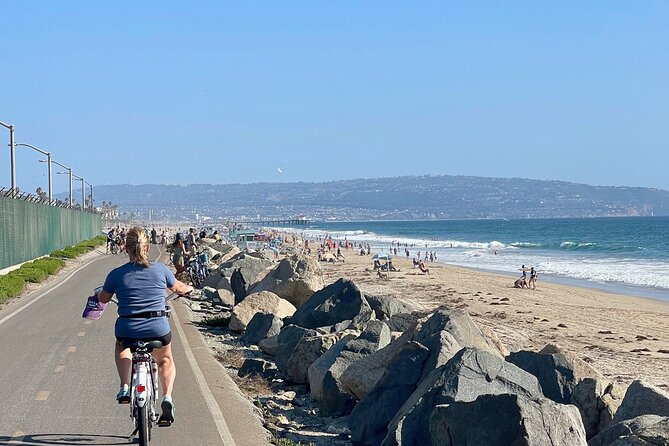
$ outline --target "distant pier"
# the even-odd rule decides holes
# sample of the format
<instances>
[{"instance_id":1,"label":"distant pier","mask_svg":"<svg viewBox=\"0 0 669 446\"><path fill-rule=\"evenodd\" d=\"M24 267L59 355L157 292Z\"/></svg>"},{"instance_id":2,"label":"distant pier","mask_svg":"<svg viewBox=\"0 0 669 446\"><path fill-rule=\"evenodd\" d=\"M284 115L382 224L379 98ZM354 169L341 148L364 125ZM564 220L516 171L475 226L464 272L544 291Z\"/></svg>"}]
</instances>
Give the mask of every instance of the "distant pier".
<instances>
[{"instance_id":1,"label":"distant pier","mask_svg":"<svg viewBox=\"0 0 669 446\"><path fill-rule=\"evenodd\" d=\"M310 220L303 218L294 218L290 219L285 219L263 220L251 220L237 221L236 223L240 224L249 225L249 224L261 226L305 226L310 224Z\"/></svg>"}]
</instances>

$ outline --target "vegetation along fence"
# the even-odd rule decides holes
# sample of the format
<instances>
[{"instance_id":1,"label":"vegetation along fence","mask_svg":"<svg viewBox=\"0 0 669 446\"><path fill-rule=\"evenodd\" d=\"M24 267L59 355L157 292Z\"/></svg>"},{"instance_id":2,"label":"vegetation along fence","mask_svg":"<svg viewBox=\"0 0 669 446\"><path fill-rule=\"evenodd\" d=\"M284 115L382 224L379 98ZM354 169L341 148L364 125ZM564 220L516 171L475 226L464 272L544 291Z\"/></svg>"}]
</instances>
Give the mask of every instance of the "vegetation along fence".
<instances>
[{"instance_id":1,"label":"vegetation along fence","mask_svg":"<svg viewBox=\"0 0 669 446\"><path fill-rule=\"evenodd\" d=\"M50 253L51 251L75 244L83 240L92 238L101 234L102 223L100 214L65 208L0 196L0 269L30 260Z\"/></svg>"}]
</instances>

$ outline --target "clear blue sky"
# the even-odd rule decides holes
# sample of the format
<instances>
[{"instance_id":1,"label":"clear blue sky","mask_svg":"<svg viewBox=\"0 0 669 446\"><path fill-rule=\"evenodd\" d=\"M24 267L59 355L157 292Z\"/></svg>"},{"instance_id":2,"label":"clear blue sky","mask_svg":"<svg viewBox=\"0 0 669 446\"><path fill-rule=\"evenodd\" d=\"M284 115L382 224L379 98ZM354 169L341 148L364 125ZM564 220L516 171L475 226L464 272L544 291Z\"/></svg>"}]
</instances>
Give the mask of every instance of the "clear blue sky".
<instances>
[{"instance_id":1,"label":"clear blue sky","mask_svg":"<svg viewBox=\"0 0 669 446\"><path fill-rule=\"evenodd\" d=\"M53 151L54 157L96 184L134 183L216 183L272 181L310 181L417 174L441 174L554 179L594 184L669 187L669 1L598 1L550 2L533 0L508 2L372 2L347 1L329 2L74 2L15 2L3 5L0 37L0 120L16 125L16 139ZM46 169L28 149L18 149L18 184L24 191L46 186ZM0 185L9 185L9 150L0 151ZM66 178L56 176L54 190L66 191ZM0 127L0 141L5 148L9 132Z\"/></svg>"}]
</instances>

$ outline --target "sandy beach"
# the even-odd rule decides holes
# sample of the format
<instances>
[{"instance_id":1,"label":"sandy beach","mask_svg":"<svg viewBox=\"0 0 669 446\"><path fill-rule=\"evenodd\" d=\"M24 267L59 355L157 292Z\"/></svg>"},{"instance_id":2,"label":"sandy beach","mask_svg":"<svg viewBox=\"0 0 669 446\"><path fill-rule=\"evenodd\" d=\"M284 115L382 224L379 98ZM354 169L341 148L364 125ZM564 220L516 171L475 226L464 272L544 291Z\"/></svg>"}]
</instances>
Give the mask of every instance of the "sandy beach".
<instances>
[{"instance_id":1,"label":"sandy beach","mask_svg":"<svg viewBox=\"0 0 669 446\"><path fill-rule=\"evenodd\" d=\"M539 281L535 290L513 288L513 277L435 263L428 263L430 274L425 276L405 258L398 256L393 259L394 266L402 271L391 272L388 280L379 278L372 268L371 256L361 256L350 250L342 250L347 261L335 263L321 263L328 283L342 277L350 278L367 294L397 297L418 310L432 310L442 305L464 309L482 326L487 326L494 331L510 351L522 349L538 350L550 343L557 344L576 354L611 379L625 383L640 378L663 388L669 389L669 303L643 298L610 294L602 291ZM312 241L310 245L315 252L318 242Z\"/></svg>"}]
</instances>

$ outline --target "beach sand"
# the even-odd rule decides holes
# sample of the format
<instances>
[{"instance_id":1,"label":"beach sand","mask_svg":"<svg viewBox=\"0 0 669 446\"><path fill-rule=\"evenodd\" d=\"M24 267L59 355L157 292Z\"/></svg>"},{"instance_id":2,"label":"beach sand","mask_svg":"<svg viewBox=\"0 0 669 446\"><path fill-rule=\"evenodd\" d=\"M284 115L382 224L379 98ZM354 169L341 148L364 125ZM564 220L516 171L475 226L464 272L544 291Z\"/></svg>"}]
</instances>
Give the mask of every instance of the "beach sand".
<instances>
[{"instance_id":1,"label":"beach sand","mask_svg":"<svg viewBox=\"0 0 669 446\"><path fill-rule=\"evenodd\" d=\"M343 276L353 280L365 294L396 297L418 310L433 310L442 305L466 310L478 324L491 328L510 351L521 350L539 350L549 343L557 344L588 362L610 379L626 384L638 378L667 389L669 384L669 303L645 298L616 295L593 289L576 287L539 281L535 290L513 288L513 277L429 262L430 275L424 275L408 260L400 256L394 257L393 264L401 272L391 272L388 280L379 278L372 270L371 256L357 256L353 250L342 250L347 261L336 263L321 263L328 284ZM311 241L314 257L318 242Z\"/></svg>"}]
</instances>

